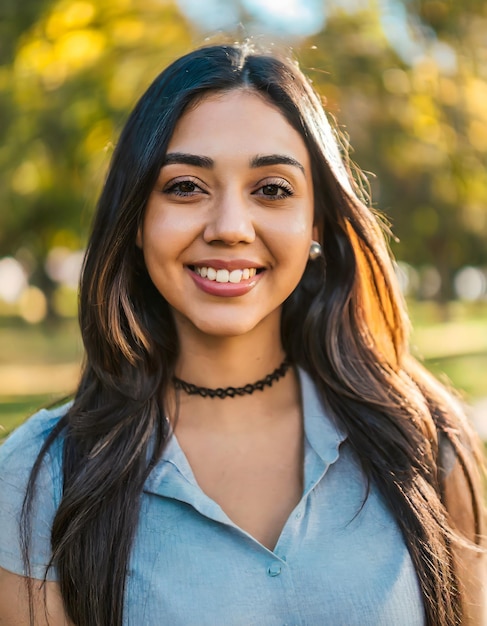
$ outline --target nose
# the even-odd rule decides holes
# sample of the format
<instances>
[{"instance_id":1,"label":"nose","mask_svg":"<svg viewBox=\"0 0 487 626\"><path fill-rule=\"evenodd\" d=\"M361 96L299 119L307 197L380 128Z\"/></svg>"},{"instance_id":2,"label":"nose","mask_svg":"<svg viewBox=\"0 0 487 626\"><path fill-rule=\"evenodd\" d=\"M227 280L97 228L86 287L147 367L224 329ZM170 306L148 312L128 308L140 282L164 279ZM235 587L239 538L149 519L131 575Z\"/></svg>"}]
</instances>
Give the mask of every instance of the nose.
<instances>
[{"instance_id":1,"label":"nose","mask_svg":"<svg viewBox=\"0 0 487 626\"><path fill-rule=\"evenodd\" d=\"M251 203L246 201L244 196L236 193L224 193L219 198L215 198L215 202L211 208L209 216L204 232L204 240L208 243L221 242L227 245L234 245L240 243L252 243L255 239L255 232L251 210Z\"/></svg>"}]
</instances>

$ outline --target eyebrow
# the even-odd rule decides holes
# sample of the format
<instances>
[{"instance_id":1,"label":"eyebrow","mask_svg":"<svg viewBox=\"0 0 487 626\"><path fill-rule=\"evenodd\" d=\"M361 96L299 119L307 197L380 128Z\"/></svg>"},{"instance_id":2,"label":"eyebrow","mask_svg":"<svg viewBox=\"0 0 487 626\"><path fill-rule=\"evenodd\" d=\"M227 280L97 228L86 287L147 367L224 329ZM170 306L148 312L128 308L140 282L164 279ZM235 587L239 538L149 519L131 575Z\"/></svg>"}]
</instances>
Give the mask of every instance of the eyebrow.
<instances>
[{"instance_id":1,"label":"eyebrow","mask_svg":"<svg viewBox=\"0 0 487 626\"><path fill-rule=\"evenodd\" d=\"M265 166L282 164L291 166L296 167L301 170L303 174L305 174L305 170L303 166L300 162L293 158L286 155L276 154L270 154L272 155L256 156L251 160L250 165L253 168L263 167Z\"/></svg>"},{"instance_id":2,"label":"eyebrow","mask_svg":"<svg viewBox=\"0 0 487 626\"><path fill-rule=\"evenodd\" d=\"M166 154L162 162L162 166L173 164L182 164L191 165L208 169L212 169L214 166L214 160L208 157L187 153L183 153L177 152L175 153L170 153Z\"/></svg>"},{"instance_id":3,"label":"eyebrow","mask_svg":"<svg viewBox=\"0 0 487 626\"><path fill-rule=\"evenodd\" d=\"M187 153L176 152L166 154L163 161L162 166L173 164L183 164L190 165L207 169L212 169L215 164L214 160L209 157ZM295 159L286 155L276 154L271 154L253 157L250 162L250 168L256 168L281 164L293 166L299 169L305 174L305 170L302 164Z\"/></svg>"}]
</instances>

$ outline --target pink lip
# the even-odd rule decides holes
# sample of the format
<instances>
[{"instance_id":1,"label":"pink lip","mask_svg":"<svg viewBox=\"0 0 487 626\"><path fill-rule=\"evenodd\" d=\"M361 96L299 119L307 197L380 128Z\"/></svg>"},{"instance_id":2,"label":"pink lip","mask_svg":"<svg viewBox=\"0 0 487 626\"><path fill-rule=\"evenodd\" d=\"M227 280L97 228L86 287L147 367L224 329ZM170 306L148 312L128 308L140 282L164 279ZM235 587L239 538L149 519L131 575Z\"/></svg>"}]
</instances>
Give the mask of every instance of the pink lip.
<instances>
[{"instance_id":1,"label":"pink lip","mask_svg":"<svg viewBox=\"0 0 487 626\"><path fill-rule=\"evenodd\" d=\"M264 273L257 274L253 277L247 280L243 280L239 283L219 283L215 281L211 281L203 277L188 269L188 271L196 286L206 293L216 296L223 297L235 297L244 295L253 289ZM214 260L210 266L219 269L228 269L227 266L220 267L213 265ZM233 268L241 270L242 266ZM249 267L248 265L243 267Z\"/></svg>"},{"instance_id":2,"label":"pink lip","mask_svg":"<svg viewBox=\"0 0 487 626\"><path fill-rule=\"evenodd\" d=\"M250 260L242 259L205 259L191 264L196 267L211 267L217 269L226 269L230 271L237 269L254 268L258 269L263 267L262 265Z\"/></svg>"}]
</instances>

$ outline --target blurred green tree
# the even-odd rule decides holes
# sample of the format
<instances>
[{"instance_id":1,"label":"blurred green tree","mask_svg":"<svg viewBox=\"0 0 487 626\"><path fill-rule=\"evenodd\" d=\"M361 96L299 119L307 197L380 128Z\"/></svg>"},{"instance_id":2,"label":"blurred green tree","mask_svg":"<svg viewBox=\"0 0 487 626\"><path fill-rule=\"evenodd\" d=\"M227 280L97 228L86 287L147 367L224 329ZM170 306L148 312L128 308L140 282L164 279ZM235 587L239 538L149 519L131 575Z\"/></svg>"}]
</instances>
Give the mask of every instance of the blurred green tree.
<instances>
[{"instance_id":1,"label":"blurred green tree","mask_svg":"<svg viewBox=\"0 0 487 626\"><path fill-rule=\"evenodd\" d=\"M300 47L300 57L303 64L310 68L315 84L328 101L328 107L336 113L354 147L353 160L376 175L370 178L374 201L388 216L401 241L392 244L397 257L414 265L433 265L443 279L438 298L444 300L451 297L452 275L463 265L487 265L487 77L487 44L483 33L487 32L485 3L472 1L464 4L449 2L406 2L410 18L401 24L418 46L408 60L400 56L400 47L393 45L384 20L377 8L358 12L351 16L338 12L329 20L325 29Z\"/></svg>"},{"instance_id":2,"label":"blurred green tree","mask_svg":"<svg viewBox=\"0 0 487 626\"><path fill-rule=\"evenodd\" d=\"M0 233L0 255L13 254L30 266L31 280L50 295L54 288L45 271L43 263L49 250L56 245L76 249L83 246L89 224L89 219L119 130L127 111L156 74L175 57L189 48L192 30L171 2L142 0L135 5L129 0L61 0L57 2L30 2L10 6L8 28L3 21L3 30L9 32L0 51L4 62L0 70L0 102L2 123L0 129Z\"/></svg>"}]
</instances>

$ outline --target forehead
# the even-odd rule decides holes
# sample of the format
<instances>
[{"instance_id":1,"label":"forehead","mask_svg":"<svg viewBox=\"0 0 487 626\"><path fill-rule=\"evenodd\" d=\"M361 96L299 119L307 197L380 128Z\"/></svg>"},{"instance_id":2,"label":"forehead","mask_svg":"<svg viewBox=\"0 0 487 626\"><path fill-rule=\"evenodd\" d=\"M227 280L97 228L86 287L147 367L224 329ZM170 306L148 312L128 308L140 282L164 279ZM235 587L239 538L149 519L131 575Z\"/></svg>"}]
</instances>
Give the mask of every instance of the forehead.
<instances>
[{"instance_id":1,"label":"forehead","mask_svg":"<svg viewBox=\"0 0 487 626\"><path fill-rule=\"evenodd\" d=\"M278 108L256 92L240 89L227 92L209 94L198 101L182 115L176 126L168 147L168 152L179 151L211 155L212 152L222 152L245 153L251 155L271 153L287 153L305 162L309 167L309 156L304 141L299 132L294 129Z\"/></svg>"}]
</instances>

